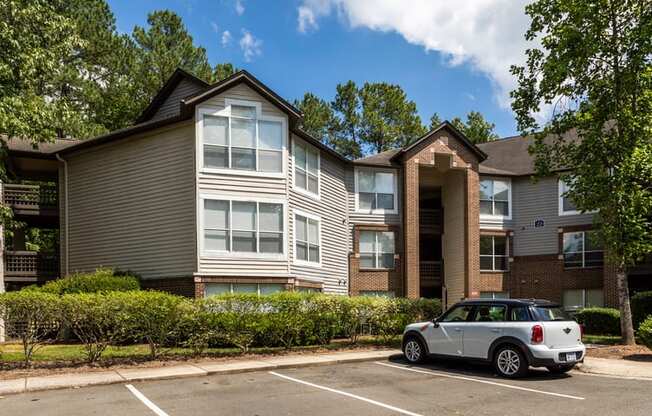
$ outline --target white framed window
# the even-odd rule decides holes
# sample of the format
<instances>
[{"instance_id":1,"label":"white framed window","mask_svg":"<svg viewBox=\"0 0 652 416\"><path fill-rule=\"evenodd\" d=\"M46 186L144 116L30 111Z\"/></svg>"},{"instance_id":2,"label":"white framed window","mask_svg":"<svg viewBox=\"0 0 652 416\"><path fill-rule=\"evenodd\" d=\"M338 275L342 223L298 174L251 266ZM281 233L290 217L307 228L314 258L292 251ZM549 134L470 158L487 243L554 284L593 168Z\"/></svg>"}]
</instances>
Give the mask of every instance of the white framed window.
<instances>
[{"instance_id":1,"label":"white framed window","mask_svg":"<svg viewBox=\"0 0 652 416\"><path fill-rule=\"evenodd\" d=\"M568 269L577 268L603 267L604 250L596 232L594 231L580 231L578 232L569 232L563 233L563 249L564 267Z\"/></svg>"},{"instance_id":2,"label":"white framed window","mask_svg":"<svg viewBox=\"0 0 652 416\"><path fill-rule=\"evenodd\" d=\"M361 168L355 168L355 181L356 211L370 213L398 213L397 187L397 176L396 171L390 170L385 170Z\"/></svg>"},{"instance_id":3,"label":"white framed window","mask_svg":"<svg viewBox=\"0 0 652 416\"><path fill-rule=\"evenodd\" d=\"M205 297L225 294L240 293L248 293L260 295L265 295L285 291L285 287L283 284L269 283L206 283L205 286L204 293Z\"/></svg>"},{"instance_id":4,"label":"white framed window","mask_svg":"<svg viewBox=\"0 0 652 416\"><path fill-rule=\"evenodd\" d=\"M480 217L488 219L511 219L512 215L512 204L511 179L506 179L484 178L480 181Z\"/></svg>"},{"instance_id":5,"label":"white framed window","mask_svg":"<svg viewBox=\"0 0 652 416\"><path fill-rule=\"evenodd\" d=\"M566 310L576 310L589 307L604 307L604 297L602 289L572 289L570 290L564 290L562 296L562 304Z\"/></svg>"},{"instance_id":6,"label":"white framed window","mask_svg":"<svg viewBox=\"0 0 652 416\"><path fill-rule=\"evenodd\" d=\"M215 255L226 254L230 256L246 256L285 257L285 203L277 201L256 201L244 199L226 199L210 196L203 196L201 200L202 213L201 218L201 252L205 255Z\"/></svg>"},{"instance_id":7,"label":"white framed window","mask_svg":"<svg viewBox=\"0 0 652 416\"><path fill-rule=\"evenodd\" d=\"M202 171L207 172L230 173L273 176L281 176L284 171L284 160L287 132L285 119L280 117L262 116L260 103L225 99L226 107L220 111L207 108L199 108L198 113L199 163Z\"/></svg>"},{"instance_id":8,"label":"white framed window","mask_svg":"<svg viewBox=\"0 0 652 416\"><path fill-rule=\"evenodd\" d=\"M394 232L388 231L381 231L361 230L359 233L359 241L360 269L394 269L395 244L395 239Z\"/></svg>"},{"instance_id":9,"label":"white framed window","mask_svg":"<svg viewBox=\"0 0 652 416\"><path fill-rule=\"evenodd\" d=\"M480 235L480 271L508 271L508 236L500 236Z\"/></svg>"},{"instance_id":10,"label":"white framed window","mask_svg":"<svg viewBox=\"0 0 652 416\"><path fill-rule=\"evenodd\" d=\"M294 235L295 242L294 253L295 263L316 266L321 266L321 221L319 217L295 210Z\"/></svg>"},{"instance_id":11,"label":"white framed window","mask_svg":"<svg viewBox=\"0 0 652 416\"><path fill-rule=\"evenodd\" d=\"M559 214L560 216L569 215L577 215L581 213L577 208L575 204L569 196L566 196L566 193L572 189L572 182L568 182L560 179L558 181L558 198Z\"/></svg>"},{"instance_id":12,"label":"white framed window","mask_svg":"<svg viewBox=\"0 0 652 416\"><path fill-rule=\"evenodd\" d=\"M298 191L313 197L319 197L320 163L320 154L317 149L302 142L294 142L293 150L294 162L294 188Z\"/></svg>"}]
</instances>

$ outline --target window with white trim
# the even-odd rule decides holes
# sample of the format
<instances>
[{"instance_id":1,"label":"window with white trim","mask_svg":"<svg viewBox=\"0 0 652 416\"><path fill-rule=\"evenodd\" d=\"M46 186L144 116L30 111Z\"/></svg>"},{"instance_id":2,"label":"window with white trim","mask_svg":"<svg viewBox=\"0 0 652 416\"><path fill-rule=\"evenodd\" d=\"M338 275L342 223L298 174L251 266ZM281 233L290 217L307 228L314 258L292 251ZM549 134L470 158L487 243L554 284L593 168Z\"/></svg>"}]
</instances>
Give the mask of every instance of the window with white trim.
<instances>
[{"instance_id":1,"label":"window with white trim","mask_svg":"<svg viewBox=\"0 0 652 416\"><path fill-rule=\"evenodd\" d=\"M284 254L284 234L283 205L276 203L204 199L203 232L203 251L214 252L259 253Z\"/></svg>"},{"instance_id":2,"label":"window with white trim","mask_svg":"<svg viewBox=\"0 0 652 416\"><path fill-rule=\"evenodd\" d=\"M285 291L285 286L282 284L271 283L267 284L261 283L206 283L204 291L206 297L234 293L248 293L261 295L265 295Z\"/></svg>"},{"instance_id":3,"label":"window with white trim","mask_svg":"<svg viewBox=\"0 0 652 416\"><path fill-rule=\"evenodd\" d=\"M562 303L565 309L570 310L575 310L590 307L604 307L604 297L602 289L574 289L570 290L563 290Z\"/></svg>"},{"instance_id":4,"label":"window with white trim","mask_svg":"<svg viewBox=\"0 0 652 416\"><path fill-rule=\"evenodd\" d=\"M394 265L395 245L394 232L388 231L375 231L361 230L359 233L359 243L360 265L360 269L393 269Z\"/></svg>"},{"instance_id":5,"label":"window with white trim","mask_svg":"<svg viewBox=\"0 0 652 416\"><path fill-rule=\"evenodd\" d=\"M499 217L511 218L511 181L507 180L487 179L482 179L480 182L480 216Z\"/></svg>"},{"instance_id":6,"label":"window with white trim","mask_svg":"<svg viewBox=\"0 0 652 416\"><path fill-rule=\"evenodd\" d=\"M321 256L320 249L320 223L317 219L298 214L295 214L295 256L298 261L314 263L319 265Z\"/></svg>"},{"instance_id":7,"label":"window with white trim","mask_svg":"<svg viewBox=\"0 0 652 416\"><path fill-rule=\"evenodd\" d=\"M294 168L295 166L294 186L299 189L315 195L319 195L319 166L320 162L319 157L319 151L314 148L303 143L294 142Z\"/></svg>"},{"instance_id":8,"label":"window with white trim","mask_svg":"<svg viewBox=\"0 0 652 416\"><path fill-rule=\"evenodd\" d=\"M572 200L566 193L572 189L572 184L565 181L560 178L558 182L559 196L559 215L571 215L580 213L577 208L575 204Z\"/></svg>"},{"instance_id":9,"label":"window with white trim","mask_svg":"<svg viewBox=\"0 0 652 416\"><path fill-rule=\"evenodd\" d=\"M481 291L480 294L480 298L483 299L510 299L509 292L505 291L501 292L485 291Z\"/></svg>"},{"instance_id":10,"label":"window with white trim","mask_svg":"<svg viewBox=\"0 0 652 416\"><path fill-rule=\"evenodd\" d=\"M563 246L564 268L579 268L602 267L604 255L602 244L596 232L594 231L581 231L577 232L569 232L563 233Z\"/></svg>"},{"instance_id":11,"label":"window with white trim","mask_svg":"<svg viewBox=\"0 0 652 416\"><path fill-rule=\"evenodd\" d=\"M480 235L480 271L508 271L508 237L504 236L496 236Z\"/></svg>"},{"instance_id":12,"label":"window with white trim","mask_svg":"<svg viewBox=\"0 0 652 416\"><path fill-rule=\"evenodd\" d=\"M225 110L215 114L202 114L203 162L203 167L211 169L226 169L272 173L279 173L283 171L284 128L282 121L259 117L256 106L230 104Z\"/></svg>"},{"instance_id":13,"label":"window with white trim","mask_svg":"<svg viewBox=\"0 0 652 416\"><path fill-rule=\"evenodd\" d=\"M359 211L372 212L395 212L397 208L396 190L397 184L396 176L395 172L374 170L370 169L356 169L356 178L357 208Z\"/></svg>"}]
</instances>

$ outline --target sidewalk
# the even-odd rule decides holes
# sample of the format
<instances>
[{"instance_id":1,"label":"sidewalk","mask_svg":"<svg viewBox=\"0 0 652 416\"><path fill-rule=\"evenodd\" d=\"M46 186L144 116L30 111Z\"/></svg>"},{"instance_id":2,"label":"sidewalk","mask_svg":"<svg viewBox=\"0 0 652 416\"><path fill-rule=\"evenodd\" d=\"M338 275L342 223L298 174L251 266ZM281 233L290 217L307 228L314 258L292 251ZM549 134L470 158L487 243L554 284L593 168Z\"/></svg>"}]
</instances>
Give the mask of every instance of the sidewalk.
<instances>
[{"instance_id":1,"label":"sidewalk","mask_svg":"<svg viewBox=\"0 0 652 416\"><path fill-rule=\"evenodd\" d=\"M652 382L652 362L640 362L621 359L611 359L590 357L586 357L583 363L576 368L581 372L600 375L611 376L615 376L627 378L648 379Z\"/></svg>"},{"instance_id":2,"label":"sidewalk","mask_svg":"<svg viewBox=\"0 0 652 416\"><path fill-rule=\"evenodd\" d=\"M328 353L320 354L287 355L254 360L240 360L228 362L199 362L173 366L154 368L130 368L84 373L76 373L37 377L25 377L17 379L0 381L0 396L42 390L70 388L147 380L156 380L224 374L229 374L263 370L268 370L332 364L371 361L388 358L393 355L400 354L400 350L377 350L373 351Z\"/></svg>"}]
</instances>

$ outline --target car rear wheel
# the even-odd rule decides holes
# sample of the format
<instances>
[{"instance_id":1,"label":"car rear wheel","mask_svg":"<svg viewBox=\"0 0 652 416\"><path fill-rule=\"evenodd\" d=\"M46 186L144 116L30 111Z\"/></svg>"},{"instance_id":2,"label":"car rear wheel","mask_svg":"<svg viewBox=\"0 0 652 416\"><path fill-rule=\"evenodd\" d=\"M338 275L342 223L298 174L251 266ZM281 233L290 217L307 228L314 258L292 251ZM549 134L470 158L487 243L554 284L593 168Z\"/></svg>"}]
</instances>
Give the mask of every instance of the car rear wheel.
<instances>
[{"instance_id":1,"label":"car rear wheel","mask_svg":"<svg viewBox=\"0 0 652 416\"><path fill-rule=\"evenodd\" d=\"M566 373L574 368L574 364L570 365L566 365L552 366L546 367L547 368L549 372L556 374L561 374Z\"/></svg>"},{"instance_id":2,"label":"car rear wheel","mask_svg":"<svg viewBox=\"0 0 652 416\"><path fill-rule=\"evenodd\" d=\"M516 378L525 376L528 371L528 363L526 357L519 348L508 344L507 346L501 347L494 356L494 367L500 376L510 378Z\"/></svg>"},{"instance_id":3,"label":"car rear wheel","mask_svg":"<svg viewBox=\"0 0 652 416\"><path fill-rule=\"evenodd\" d=\"M403 351L406 358L410 363L421 363L425 360L426 356L426 352L425 347L422 342L418 337L414 336L410 336L405 340Z\"/></svg>"}]
</instances>

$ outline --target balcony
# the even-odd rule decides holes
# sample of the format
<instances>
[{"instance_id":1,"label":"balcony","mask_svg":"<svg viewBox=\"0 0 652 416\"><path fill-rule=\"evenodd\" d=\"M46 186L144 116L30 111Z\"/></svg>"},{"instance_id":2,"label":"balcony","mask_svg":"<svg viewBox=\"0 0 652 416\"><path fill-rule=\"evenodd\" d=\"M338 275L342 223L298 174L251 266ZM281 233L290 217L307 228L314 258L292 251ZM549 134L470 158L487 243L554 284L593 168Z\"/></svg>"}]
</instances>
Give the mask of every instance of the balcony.
<instances>
[{"instance_id":1,"label":"balcony","mask_svg":"<svg viewBox=\"0 0 652 416\"><path fill-rule=\"evenodd\" d=\"M55 278L59 275L59 260L58 255L54 254L41 253L32 251L5 251L4 261L5 265L5 280L15 282L34 282L48 280Z\"/></svg>"},{"instance_id":2,"label":"balcony","mask_svg":"<svg viewBox=\"0 0 652 416\"><path fill-rule=\"evenodd\" d=\"M16 216L58 216L58 196L56 186L43 184L39 185L34 185L12 184L3 184L3 200L4 204L12 208Z\"/></svg>"},{"instance_id":3,"label":"balcony","mask_svg":"<svg viewBox=\"0 0 652 416\"><path fill-rule=\"evenodd\" d=\"M420 261L420 280L422 285L431 286L440 286L442 282L443 268L443 261Z\"/></svg>"}]
</instances>

